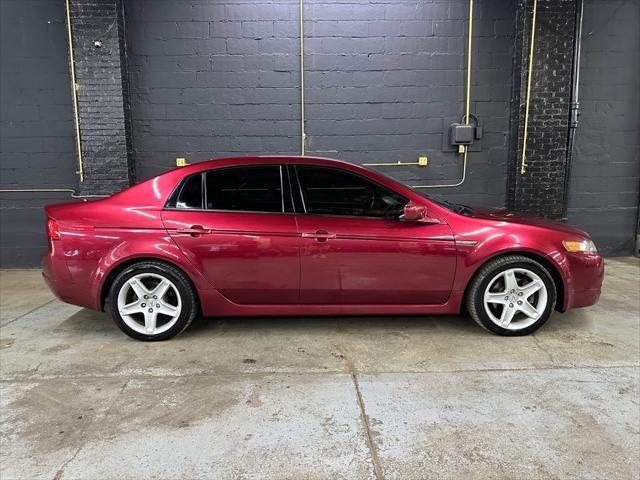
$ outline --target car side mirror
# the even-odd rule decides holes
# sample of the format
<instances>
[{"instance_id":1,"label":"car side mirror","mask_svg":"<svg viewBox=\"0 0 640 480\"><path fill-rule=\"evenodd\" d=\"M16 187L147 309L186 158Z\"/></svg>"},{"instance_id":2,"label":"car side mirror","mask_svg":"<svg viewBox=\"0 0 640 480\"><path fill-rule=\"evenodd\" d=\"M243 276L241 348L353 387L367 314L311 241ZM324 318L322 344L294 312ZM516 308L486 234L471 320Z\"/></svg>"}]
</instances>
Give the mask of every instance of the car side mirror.
<instances>
[{"instance_id":1,"label":"car side mirror","mask_svg":"<svg viewBox=\"0 0 640 480\"><path fill-rule=\"evenodd\" d=\"M437 219L427 216L427 207L419 205L412 202L409 202L404 208L404 214L403 216L405 221L410 222L424 223L428 224L435 223L440 223Z\"/></svg>"},{"instance_id":2,"label":"car side mirror","mask_svg":"<svg viewBox=\"0 0 640 480\"><path fill-rule=\"evenodd\" d=\"M404 206L404 220L409 222L413 222L434 223L434 219L430 219L427 215L427 208L424 206L418 205L412 202L411 202Z\"/></svg>"},{"instance_id":3,"label":"car side mirror","mask_svg":"<svg viewBox=\"0 0 640 480\"><path fill-rule=\"evenodd\" d=\"M411 222L418 222L425 218L427 209L423 206L418 205L412 202L411 202L404 206L404 220Z\"/></svg>"}]
</instances>

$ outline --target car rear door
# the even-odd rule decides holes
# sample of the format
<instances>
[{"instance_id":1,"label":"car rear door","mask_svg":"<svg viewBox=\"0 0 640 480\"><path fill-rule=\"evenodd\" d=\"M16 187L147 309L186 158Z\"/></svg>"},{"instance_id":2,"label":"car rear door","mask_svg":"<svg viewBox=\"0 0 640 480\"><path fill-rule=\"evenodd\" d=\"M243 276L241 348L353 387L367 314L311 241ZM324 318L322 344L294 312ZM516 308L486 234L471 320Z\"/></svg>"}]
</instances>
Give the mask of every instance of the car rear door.
<instances>
[{"instance_id":1,"label":"car rear door","mask_svg":"<svg viewBox=\"0 0 640 480\"><path fill-rule=\"evenodd\" d=\"M305 212L297 216L298 226L301 233L301 304L441 304L446 302L451 292L455 270L456 250L450 228L445 222L434 224L407 222L400 219L406 199L369 179L343 169L309 165L295 165L293 177L298 184L294 188Z\"/></svg>"},{"instance_id":2,"label":"car rear door","mask_svg":"<svg viewBox=\"0 0 640 480\"><path fill-rule=\"evenodd\" d=\"M300 274L299 261L299 241L295 217L292 212L290 194L283 195L283 191L288 189L288 182L283 181L283 167L279 165L253 165L221 168L195 174L183 180L161 215L166 229L194 266L229 300L243 304L294 304L298 302Z\"/></svg>"}]
</instances>

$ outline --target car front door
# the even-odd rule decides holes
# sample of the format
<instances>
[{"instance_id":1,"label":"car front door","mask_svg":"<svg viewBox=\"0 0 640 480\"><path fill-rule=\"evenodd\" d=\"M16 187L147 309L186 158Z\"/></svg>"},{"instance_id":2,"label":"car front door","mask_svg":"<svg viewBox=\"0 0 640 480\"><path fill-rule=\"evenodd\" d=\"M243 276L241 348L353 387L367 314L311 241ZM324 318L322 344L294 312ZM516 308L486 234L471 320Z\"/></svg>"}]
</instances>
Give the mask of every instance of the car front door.
<instances>
[{"instance_id":1,"label":"car front door","mask_svg":"<svg viewBox=\"0 0 640 480\"><path fill-rule=\"evenodd\" d=\"M299 262L299 241L295 217L292 212L288 183L283 181L283 167L276 165L255 165L222 168L196 174L186 178L169 201L162 214L164 224L171 236L191 262L219 292L233 302L244 304L294 304L298 302L300 273ZM282 194L287 188L287 195Z\"/></svg>"},{"instance_id":2,"label":"car front door","mask_svg":"<svg viewBox=\"0 0 640 480\"><path fill-rule=\"evenodd\" d=\"M450 227L443 222L430 224L404 221L401 216L408 201L399 194L360 175L338 168L297 164L291 176L295 181L294 191L300 192L297 203L301 203L305 213L297 215L298 227L301 234L301 304L441 304L446 302L451 292L455 269L456 251Z\"/></svg>"}]
</instances>

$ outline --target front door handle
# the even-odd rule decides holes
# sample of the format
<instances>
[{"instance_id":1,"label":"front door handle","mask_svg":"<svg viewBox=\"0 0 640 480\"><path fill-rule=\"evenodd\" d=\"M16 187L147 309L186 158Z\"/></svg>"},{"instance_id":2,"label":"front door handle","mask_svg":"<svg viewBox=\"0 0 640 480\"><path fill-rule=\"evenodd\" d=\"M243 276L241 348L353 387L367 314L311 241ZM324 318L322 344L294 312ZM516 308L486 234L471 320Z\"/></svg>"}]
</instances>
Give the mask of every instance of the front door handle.
<instances>
[{"instance_id":1,"label":"front door handle","mask_svg":"<svg viewBox=\"0 0 640 480\"><path fill-rule=\"evenodd\" d=\"M212 230L208 229L205 229L202 225L193 225L187 228L177 228L176 231L178 233L190 234L193 238L194 237L198 236L202 234L208 233Z\"/></svg>"},{"instance_id":2,"label":"front door handle","mask_svg":"<svg viewBox=\"0 0 640 480\"><path fill-rule=\"evenodd\" d=\"M315 241L323 242L329 239L335 239L337 234L333 234L321 229L322 230L318 230L314 233L302 233L302 237L305 238L311 238L317 240Z\"/></svg>"}]
</instances>

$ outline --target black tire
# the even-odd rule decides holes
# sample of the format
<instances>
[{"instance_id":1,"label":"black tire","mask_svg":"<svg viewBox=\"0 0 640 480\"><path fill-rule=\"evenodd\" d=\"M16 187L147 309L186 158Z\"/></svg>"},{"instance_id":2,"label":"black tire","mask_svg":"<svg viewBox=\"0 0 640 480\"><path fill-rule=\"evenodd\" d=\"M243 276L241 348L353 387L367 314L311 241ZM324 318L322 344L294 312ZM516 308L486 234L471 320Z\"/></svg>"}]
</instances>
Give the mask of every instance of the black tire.
<instances>
[{"instance_id":1,"label":"black tire","mask_svg":"<svg viewBox=\"0 0 640 480\"><path fill-rule=\"evenodd\" d=\"M522 255L513 254L499 257L489 261L479 269L469 284L466 297L466 306L471 317L483 328L497 335L510 336L520 336L529 334L537 330L547 321L554 309L557 297L554 280L546 268L538 262ZM542 314L530 325L520 329L507 329L495 323L486 311L484 303L484 295L491 282L498 274L513 268L519 268L528 270L536 274L544 283L547 295L547 304Z\"/></svg>"},{"instance_id":2,"label":"black tire","mask_svg":"<svg viewBox=\"0 0 640 480\"><path fill-rule=\"evenodd\" d=\"M196 292L189 279L181 270L165 262L149 260L133 264L124 269L114 280L109 291L109 311L116 325L126 334L135 339L143 341L160 341L169 339L183 332L190 324L198 312L198 302ZM173 283L181 298L181 309L177 321L167 330L161 333L150 335L138 332L134 330L126 324L118 309L118 296L120 291L129 279L143 273L151 273L168 279Z\"/></svg>"}]
</instances>

